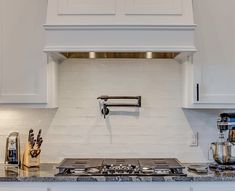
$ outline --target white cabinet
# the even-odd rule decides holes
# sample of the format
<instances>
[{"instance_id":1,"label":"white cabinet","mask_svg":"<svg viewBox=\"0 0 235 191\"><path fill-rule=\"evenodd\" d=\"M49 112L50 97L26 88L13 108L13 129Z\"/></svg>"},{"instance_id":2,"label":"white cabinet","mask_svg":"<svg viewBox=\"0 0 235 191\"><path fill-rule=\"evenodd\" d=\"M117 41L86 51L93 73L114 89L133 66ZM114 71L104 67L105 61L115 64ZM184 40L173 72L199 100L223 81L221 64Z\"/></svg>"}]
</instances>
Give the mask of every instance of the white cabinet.
<instances>
[{"instance_id":1,"label":"white cabinet","mask_svg":"<svg viewBox=\"0 0 235 191\"><path fill-rule=\"evenodd\" d=\"M17 183L15 182L1 182L0 185L0 191L49 191L49 188L43 183L38 183L22 182Z\"/></svg>"},{"instance_id":2,"label":"white cabinet","mask_svg":"<svg viewBox=\"0 0 235 191\"><path fill-rule=\"evenodd\" d=\"M51 191L62 191L66 190L75 191L128 191L157 191L190 191L190 188L188 184L182 183L179 184L175 183L170 183L164 182L160 183L154 182L98 182L100 183L92 182L81 182L79 183L62 183L54 184L50 186Z\"/></svg>"},{"instance_id":3,"label":"white cabinet","mask_svg":"<svg viewBox=\"0 0 235 191\"><path fill-rule=\"evenodd\" d=\"M1 0L0 10L0 26L1 24L0 33L0 103L47 103L47 57L45 53L43 53L43 49L45 42L44 30L42 25L45 23L47 0L23 0L19 1L11 0Z\"/></svg>"},{"instance_id":4,"label":"white cabinet","mask_svg":"<svg viewBox=\"0 0 235 191\"><path fill-rule=\"evenodd\" d=\"M194 11L195 21L197 24L195 35L195 41L198 52L193 57L193 66L185 65L187 74L185 74L187 83L186 87L188 91L186 97L186 102L185 107L212 108L235 108L235 77L234 73L235 69L235 58L234 54L235 48L235 22L228 22L235 16L233 8L235 5L234 1L216 2L212 0L206 1L194 1Z\"/></svg>"},{"instance_id":5,"label":"white cabinet","mask_svg":"<svg viewBox=\"0 0 235 191\"><path fill-rule=\"evenodd\" d=\"M46 189L41 188L29 187L26 188L22 187L15 188L9 187L0 187L0 191L49 191L45 188Z\"/></svg>"},{"instance_id":6,"label":"white cabinet","mask_svg":"<svg viewBox=\"0 0 235 191\"><path fill-rule=\"evenodd\" d=\"M127 191L125 190L132 191L190 191L234 191L235 186L235 182L232 181L228 182L53 182L49 183L43 182L1 182L0 187L0 191L59 191L63 191L67 190L72 191Z\"/></svg>"},{"instance_id":7,"label":"white cabinet","mask_svg":"<svg viewBox=\"0 0 235 191\"><path fill-rule=\"evenodd\" d=\"M235 183L233 182L212 182L196 183L196 182L191 186L191 190L189 191L234 191L235 185Z\"/></svg>"},{"instance_id":8,"label":"white cabinet","mask_svg":"<svg viewBox=\"0 0 235 191\"><path fill-rule=\"evenodd\" d=\"M9 183L7 182L2 182L0 185L0 191L55 191L63 191L67 190L72 191L127 191L125 190L132 191L186 191L190 191L190 188L189 183L181 182L182 183L166 182L62 182L48 183L38 182L18 182L20 183L14 182Z\"/></svg>"}]
</instances>

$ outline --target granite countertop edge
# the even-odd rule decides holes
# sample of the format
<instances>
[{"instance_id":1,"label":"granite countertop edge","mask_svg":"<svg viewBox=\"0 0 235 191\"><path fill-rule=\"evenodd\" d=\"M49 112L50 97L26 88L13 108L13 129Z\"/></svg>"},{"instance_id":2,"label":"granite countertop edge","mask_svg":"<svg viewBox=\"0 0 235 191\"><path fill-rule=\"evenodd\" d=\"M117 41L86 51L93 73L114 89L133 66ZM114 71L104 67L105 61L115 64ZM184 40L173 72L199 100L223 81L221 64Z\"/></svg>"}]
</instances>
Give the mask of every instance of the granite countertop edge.
<instances>
[{"instance_id":1,"label":"granite countertop edge","mask_svg":"<svg viewBox=\"0 0 235 191\"><path fill-rule=\"evenodd\" d=\"M111 177L113 178L107 177L102 177L104 176L100 177L88 177L84 178L76 177L59 177L61 178L55 177L0 177L0 182L214 182L219 181L217 182L235 181L235 177L186 177L182 178L178 177L160 177L156 178L152 177L145 178L141 177L126 177L124 178L119 176Z\"/></svg>"},{"instance_id":2,"label":"granite countertop edge","mask_svg":"<svg viewBox=\"0 0 235 191\"><path fill-rule=\"evenodd\" d=\"M7 167L3 164L0 164L0 182L203 182L224 181L222 182L229 181L235 181L235 172L224 174L216 173L211 171L207 174L198 174L188 171L187 168L190 164L186 163L188 164L184 164L185 168L185 172L188 176L129 176L55 176L55 174L59 172L56 168L57 164L41 164L40 169L21 169L12 167Z\"/></svg>"}]
</instances>

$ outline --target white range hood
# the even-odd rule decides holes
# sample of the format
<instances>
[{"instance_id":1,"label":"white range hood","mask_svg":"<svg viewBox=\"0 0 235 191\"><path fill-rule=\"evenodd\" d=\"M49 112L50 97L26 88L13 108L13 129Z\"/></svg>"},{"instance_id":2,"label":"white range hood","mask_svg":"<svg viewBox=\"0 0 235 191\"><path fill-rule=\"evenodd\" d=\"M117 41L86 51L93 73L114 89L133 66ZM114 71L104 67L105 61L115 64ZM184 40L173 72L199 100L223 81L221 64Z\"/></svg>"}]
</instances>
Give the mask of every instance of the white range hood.
<instances>
[{"instance_id":1,"label":"white range hood","mask_svg":"<svg viewBox=\"0 0 235 191\"><path fill-rule=\"evenodd\" d=\"M195 26L193 17L192 0L48 0L47 20L44 26L46 31L47 40L44 51L49 52L65 52L88 51L144 51L167 52L192 52L196 51L193 38L194 34Z\"/></svg>"},{"instance_id":2,"label":"white range hood","mask_svg":"<svg viewBox=\"0 0 235 191\"><path fill-rule=\"evenodd\" d=\"M47 18L45 26L47 40L44 49L48 54L48 97L49 107L57 107L57 63L66 58L57 53L66 52L176 52L185 54L178 54L178 58L182 59L181 55L186 55L188 62L191 62L188 56L197 50L194 43L194 36L195 26L193 16L193 4L192 0L48 0Z\"/></svg>"}]
</instances>

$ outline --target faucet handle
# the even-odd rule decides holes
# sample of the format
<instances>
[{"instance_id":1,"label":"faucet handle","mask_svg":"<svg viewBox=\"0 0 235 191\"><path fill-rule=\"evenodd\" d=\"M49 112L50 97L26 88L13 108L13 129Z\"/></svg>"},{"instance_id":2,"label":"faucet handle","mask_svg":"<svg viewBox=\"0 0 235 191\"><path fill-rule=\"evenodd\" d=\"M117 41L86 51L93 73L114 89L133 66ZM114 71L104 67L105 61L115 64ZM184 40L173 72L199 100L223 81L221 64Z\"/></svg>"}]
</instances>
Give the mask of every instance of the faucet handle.
<instances>
[{"instance_id":1,"label":"faucet handle","mask_svg":"<svg viewBox=\"0 0 235 191\"><path fill-rule=\"evenodd\" d=\"M99 97L96 99L100 99L106 101L110 98L109 97L108 95L103 95Z\"/></svg>"},{"instance_id":2,"label":"faucet handle","mask_svg":"<svg viewBox=\"0 0 235 191\"><path fill-rule=\"evenodd\" d=\"M109 109L108 109L106 104L104 102L103 107L101 111L101 112L104 116L105 119L107 117L105 116L109 114Z\"/></svg>"}]
</instances>

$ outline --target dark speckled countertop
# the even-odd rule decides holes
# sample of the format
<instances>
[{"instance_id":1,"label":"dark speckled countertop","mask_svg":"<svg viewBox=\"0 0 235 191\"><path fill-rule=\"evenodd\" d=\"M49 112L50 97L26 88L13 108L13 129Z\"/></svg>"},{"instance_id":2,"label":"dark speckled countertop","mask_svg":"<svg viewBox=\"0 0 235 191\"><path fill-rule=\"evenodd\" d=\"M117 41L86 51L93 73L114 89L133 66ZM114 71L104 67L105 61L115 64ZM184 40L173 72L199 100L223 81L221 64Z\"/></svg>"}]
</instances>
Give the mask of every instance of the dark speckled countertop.
<instances>
[{"instance_id":1,"label":"dark speckled countertop","mask_svg":"<svg viewBox=\"0 0 235 191\"><path fill-rule=\"evenodd\" d=\"M184 171L187 175L186 177L176 177L168 176L164 177L156 176L113 176L112 177L108 176L65 176L55 176L55 174L59 172L56 168L56 164L41 164L40 169L27 169L29 168L22 169L11 167L5 166L4 164L0 164L0 182L40 182L79 182L83 181L108 182L114 182L112 181L119 182L161 182L166 181L170 182L177 181L196 181L200 182L205 181L203 182L214 181L235 181L235 171L233 172L230 171L221 173L222 172L217 172L209 171L208 174L198 174L191 172L187 171L187 166L192 164L182 164L186 167Z\"/></svg>"}]
</instances>

